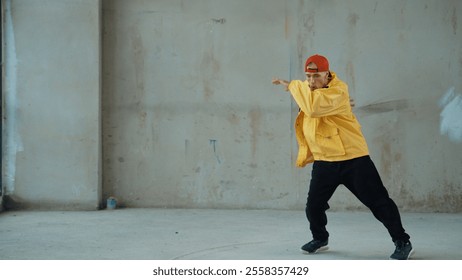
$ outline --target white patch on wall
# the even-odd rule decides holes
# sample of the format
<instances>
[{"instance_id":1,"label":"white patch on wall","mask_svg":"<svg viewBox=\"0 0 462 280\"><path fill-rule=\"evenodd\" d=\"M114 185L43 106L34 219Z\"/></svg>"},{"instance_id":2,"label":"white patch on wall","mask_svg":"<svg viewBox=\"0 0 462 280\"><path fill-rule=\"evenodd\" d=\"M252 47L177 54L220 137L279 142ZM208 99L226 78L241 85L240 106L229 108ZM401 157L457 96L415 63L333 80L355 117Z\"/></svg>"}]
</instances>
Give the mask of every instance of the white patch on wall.
<instances>
[{"instance_id":1,"label":"white patch on wall","mask_svg":"<svg viewBox=\"0 0 462 280\"><path fill-rule=\"evenodd\" d=\"M455 92L455 87L451 87L441 99L440 98L439 104L442 109L440 116L440 131L441 135L447 135L450 140L457 143L462 143L462 95Z\"/></svg>"},{"instance_id":2,"label":"white patch on wall","mask_svg":"<svg viewBox=\"0 0 462 280\"><path fill-rule=\"evenodd\" d=\"M75 197L80 197L82 192L83 186L79 185L73 185L71 189L72 189L72 195Z\"/></svg>"},{"instance_id":3,"label":"white patch on wall","mask_svg":"<svg viewBox=\"0 0 462 280\"><path fill-rule=\"evenodd\" d=\"M17 79L18 63L16 51L12 15L11 0L5 1L5 12L6 16L5 27L5 65L5 120L6 118L5 125L6 143L4 159L5 163L5 189L7 194L13 193L15 185L16 169L16 161L17 153L24 150L22 142L16 122L19 105L19 101L17 97Z\"/></svg>"}]
</instances>

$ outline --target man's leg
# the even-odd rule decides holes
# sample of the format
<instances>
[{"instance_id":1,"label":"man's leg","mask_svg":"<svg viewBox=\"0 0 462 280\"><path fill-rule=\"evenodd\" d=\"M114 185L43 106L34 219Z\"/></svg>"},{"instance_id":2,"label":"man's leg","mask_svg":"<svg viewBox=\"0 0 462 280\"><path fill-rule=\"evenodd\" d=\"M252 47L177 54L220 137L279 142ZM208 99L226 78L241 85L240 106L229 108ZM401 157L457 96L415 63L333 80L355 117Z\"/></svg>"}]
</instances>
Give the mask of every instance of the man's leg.
<instances>
[{"instance_id":1,"label":"man's leg","mask_svg":"<svg viewBox=\"0 0 462 280\"><path fill-rule=\"evenodd\" d=\"M326 211L329 207L328 202L339 184L338 181L337 171L338 163L333 163L320 161L316 161L313 165L311 178L306 207L305 212L306 212L306 216L310 224L310 228L314 240L319 240L324 241L328 239L329 235L326 229L327 221Z\"/></svg>"},{"instance_id":2,"label":"man's leg","mask_svg":"<svg viewBox=\"0 0 462 280\"><path fill-rule=\"evenodd\" d=\"M407 242L410 238L403 228L400 215L398 208L394 202L390 197L380 178L375 166L369 156L359 158L346 162L341 171L344 185L365 205L371 210L373 214L387 229L394 243L399 240L402 241Z\"/></svg>"}]
</instances>

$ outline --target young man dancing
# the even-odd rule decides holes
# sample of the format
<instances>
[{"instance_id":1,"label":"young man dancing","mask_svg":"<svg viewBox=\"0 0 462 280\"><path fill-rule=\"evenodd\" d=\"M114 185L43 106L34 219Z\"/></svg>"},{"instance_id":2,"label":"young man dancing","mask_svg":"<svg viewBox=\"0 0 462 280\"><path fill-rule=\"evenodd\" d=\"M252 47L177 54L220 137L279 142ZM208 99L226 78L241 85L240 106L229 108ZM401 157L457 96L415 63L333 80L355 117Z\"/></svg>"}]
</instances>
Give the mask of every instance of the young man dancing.
<instances>
[{"instance_id":1,"label":"young man dancing","mask_svg":"<svg viewBox=\"0 0 462 280\"><path fill-rule=\"evenodd\" d=\"M413 252L410 236L404 230L398 208L389 195L383 184L376 168L370 157L366 141L361 131L360 125L352 111L347 85L337 77L336 72L330 71L328 60L322 55L313 55L306 60L305 67L306 81L297 80L289 81L276 78L271 82L276 85L283 85L286 91L290 91L300 110L295 122L295 129L299 150L296 164L299 168L313 162L312 172L306 207L306 215L309 222L313 240L302 246L302 251L306 253L315 253L320 250L327 249L329 234L326 229L327 221L326 211L329 207L328 202L338 186L342 184L347 188L366 206L371 210L373 214L387 229L395 245L395 250L390 259L407 260Z\"/></svg>"}]
</instances>

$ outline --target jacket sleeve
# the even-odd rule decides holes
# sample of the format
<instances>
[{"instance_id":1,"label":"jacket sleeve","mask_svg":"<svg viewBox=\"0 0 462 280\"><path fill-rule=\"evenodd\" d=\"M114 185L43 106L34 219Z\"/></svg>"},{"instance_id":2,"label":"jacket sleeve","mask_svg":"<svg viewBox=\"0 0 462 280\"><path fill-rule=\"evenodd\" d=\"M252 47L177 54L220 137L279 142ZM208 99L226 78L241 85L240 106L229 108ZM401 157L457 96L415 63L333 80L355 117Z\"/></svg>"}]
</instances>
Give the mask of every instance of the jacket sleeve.
<instances>
[{"instance_id":1,"label":"jacket sleeve","mask_svg":"<svg viewBox=\"0 0 462 280\"><path fill-rule=\"evenodd\" d=\"M327 88L318 89L313 91L310 90L306 81L296 81L291 82L289 85L289 90L302 111L303 111L310 117L316 118L340 114L345 114L351 112L351 108L349 102L348 88L346 84L338 80L336 81L332 81Z\"/></svg>"},{"instance_id":2,"label":"jacket sleeve","mask_svg":"<svg viewBox=\"0 0 462 280\"><path fill-rule=\"evenodd\" d=\"M294 80L292 80L289 84L288 88L297 104L301 110L302 111L306 114L310 114L311 111L312 113L312 108L311 103L309 99L309 94L310 90L306 81Z\"/></svg>"}]
</instances>

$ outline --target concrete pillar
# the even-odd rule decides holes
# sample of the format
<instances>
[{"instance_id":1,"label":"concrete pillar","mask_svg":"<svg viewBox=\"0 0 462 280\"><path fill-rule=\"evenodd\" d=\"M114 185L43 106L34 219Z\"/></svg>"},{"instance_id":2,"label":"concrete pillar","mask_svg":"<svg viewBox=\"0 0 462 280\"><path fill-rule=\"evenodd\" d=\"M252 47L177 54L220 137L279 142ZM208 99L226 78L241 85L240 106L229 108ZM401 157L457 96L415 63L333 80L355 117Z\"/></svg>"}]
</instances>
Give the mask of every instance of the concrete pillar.
<instances>
[{"instance_id":1,"label":"concrete pillar","mask_svg":"<svg viewBox=\"0 0 462 280\"><path fill-rule=\"evenodd\" d=\"M100 31L101 5L100 0L75 0L71 1L51 0L5 0L3 4L4 8L4 71L3 84L4 106L3 141L3 160L4 204L6 208L25 207L63 209L99 209L101 202L101 155L100 134L101 52Z\"/></svg>"}]
</instances>

